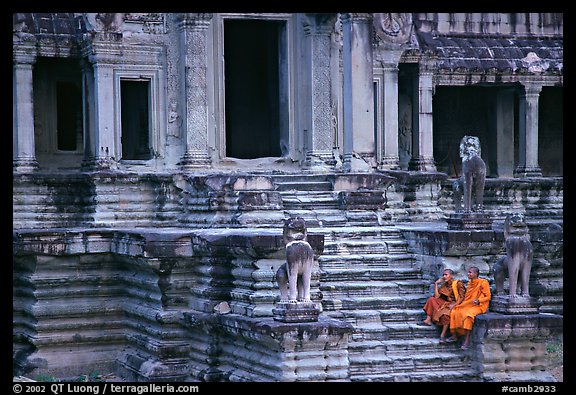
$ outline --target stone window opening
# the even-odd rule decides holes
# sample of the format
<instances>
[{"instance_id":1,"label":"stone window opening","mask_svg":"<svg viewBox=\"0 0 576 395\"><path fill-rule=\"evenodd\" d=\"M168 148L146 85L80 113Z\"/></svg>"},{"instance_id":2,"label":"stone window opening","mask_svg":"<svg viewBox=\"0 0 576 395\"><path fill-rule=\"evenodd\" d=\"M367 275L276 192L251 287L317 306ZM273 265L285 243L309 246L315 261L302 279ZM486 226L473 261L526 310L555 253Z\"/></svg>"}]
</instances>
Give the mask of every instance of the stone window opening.
<instances>
[{"instance_id":1,"label":"stone window opening","mask_svg":"<svg viewBox=\"0 0 576 395\"><path fill-rule=\"evenodd\" d=\"M150 137L150 81L146 80L134 80L124 79L120 81L121 99L121 140L122 154L121 158L124 160L148 160L152 158L152 153Z\"/></svg>"}]
</instances>

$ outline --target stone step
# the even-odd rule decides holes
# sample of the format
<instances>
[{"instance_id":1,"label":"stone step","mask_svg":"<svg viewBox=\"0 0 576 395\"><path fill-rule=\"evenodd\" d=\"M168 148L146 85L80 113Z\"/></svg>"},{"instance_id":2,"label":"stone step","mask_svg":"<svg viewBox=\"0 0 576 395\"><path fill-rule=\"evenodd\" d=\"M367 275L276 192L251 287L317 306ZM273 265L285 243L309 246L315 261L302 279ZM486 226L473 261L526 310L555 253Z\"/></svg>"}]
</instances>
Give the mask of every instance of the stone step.
<instances>
[{"instance_id":1,"label":"stone step","mask_svg":"<svg viewBox=\"0 0 576 395\"><path fill-rule=\"evenodd\" d=\"M347 219L340 210L318 207L315 211L285 208L285 214L290 217L300 216L305 220L309 230L308 233L311 234L310 227L314 228L316 234L323 234L321 229L328 228L328 229L334 226L341 226L347 224Z\"/></svg>"},{"instance_id":2,"label":"stone step","mask_svg":"<svg viewBox=\"0 0 576 395\"><path fill-rule=\"evenodd\" d=\"M326 238L332 241L341 240L388 240L388 239L397 240L403 239L401 230L393 226L344 226L342 227L333 227L329 229L318 229L318 232L324 233ZM313 232L316 230L310 227L308 232Z\"/></svg>"},{"instance_id":3,"label":"stone step","mask_svg":"<svg viewBox=\"0 0 576 395\"><path fill-rule=\"evenodd\" d=\"M290 191L331 191L333 187L331 182L327 181L319 181L298 180L293 181L286 181L276 182L276 190L281 192Z\"/></svg>"},{"instance_id":4,"label":"stone step","mask_svg":"<svg viewBox=\"0 0 576 395\"><path fill-rule=\"evenodd\" d=\"M415 359L419 358L424 359L432 354L434 359L437 357L458 360L462 351L457 343L445 344L440 344L437 337L432 337L428 338L397 339L391 340L372 340L360 342L350 342L348 348L349 354L352 360L360 360L364 357L374 360L388 360L393 359L402 360L410 357Z\"/></svg>"},{"instance_id":5,"label":"stone step","mask_svg":"<svg viewBox=\"0 0 576 395\"><path fill-rule=\"evenodd\" d=\"M297 182L301 181L310 182L325 182L329 179L326 174L305 174L300 173L296 174L286 174L276 175L272 176L272 179L275 184L289 182Z\"/></svg>"},{"instance_id":6,"label":"stone step","mask_svg":"<svg viewBox=\"0 0 576 395\"><path fill-rule=\"evenodd\" d=\"M425 303L427 296L423 294L417 296L413 295L395 296L365 296L343 297L337 298L342 307L343 310L368 310L381 309L400 308L415 309L421 307Z\"/></svg>"},{"instance_id":7,"label":"stone step","mask_svg":"<svg viewBox=\"0 0 576 395\"><path fill-rule=\"evenodd\" d=\"M360 353L349 352L350 368L351 376L354 377L356 372L361 375L368 374L385 374L396 373L429 372L435 370L439 371L444 370L449 371L463 369L463 365L467 368L466 364L462 364L462 356L459 357L456 353L448 352L439 352L420 354L392 355L372 354L371 356L364 351Z\"/></svg>"},{"instance_id":8,"label":"stone step","mask_svg":"<svg viewBox=\"0 0 576 395\"><path fill-rule=\"evenodd\" d=\"M414 323L416 324L423 320L425 316L422 308L408 309L401 309L391 308L393 309L379 310L349 310L331 311L326 313L328 316L346 321L356 326L362 323L377 323L381 325L386 324L393 324L401 322L408 323ZM433 326L417 326L425 330L434 329ZM412 327L415 331L418 328Z\"/></svg>"},{"instance_id":9,"label":"stone step","mask_svg":"<svg viewBox=\"0 0 576 395\"><path fill-rule=\"evenodd\" d=\"M418 371L412 370L404 372L400 372L370 373L363 370L358 371L352 374L351 382L439 382L479 382L478 374L472 369L467 367L460 367L454 368L448 371L442 368L436 369L431 369L425 367Z\"/></svg>"},{"instance_id":10,"label":"stone step","mask_svg":"<svg viewBox=\"0 0 576 395\"><path fill-rule=\"evenodd\" d=\"M359 254L337 255L319 255L318 260L321 268L326 269L330 268L369 267L404 267L409 268L414 266L414 254L396 253L394 254Z\"/></svg>"},{"instance_id":11,"label":"stone step","mask_svg":"<svg viewBox=\"0 0 576 395\"><path fill-rule=\"evenodd\" d=\"M349 322L355 327L355 331L351 337L351 341L358 342L390 340L405 341L409 339L425 338L432 339L437 338L439 334L439 327L435 326L422 326L418 324L422 319L409 322L383 322L382 324L374 323L365 323L361 322L355 325L353 322Z\"/></svg>"},{"instance_id":12,"label":"stone step","mask_svg":"<svg viewBox=\"0 0 576 395\"><path fill-rule=\"evenodd\" d=\"M421 274L419 270L415 268L401 268L379 267L359 267L353 266L344 268L340 267L322 267L320 275L321 281L332 281L336 282L345 280L346 281L350 280L354 281L365 280L363 281L382 280L394 281L405 280L421 280ZM429 285L426 281L425 285Z\"/></svg>"},{"instance_id":13,"label":"stone step","mask_svg":"<svg viewBox=\"0 0 576 395\"><path fill-rule=\"evenodd\" d=\"M352 253L357 254L365 253L369 254L394 253L398 253L407 252L408 248L408 242L405 240L387 240L364 240L362 241L358 240L327 242L325 240L324 249L324 254L343 254L347 255Z\"/></svg>"},{"instance_id":14,"label":"stone step","mask_svg":"<svg viewBox=\"0 0 576 395\"><path fill-rule=\"evenodd\" d=\"M391 281L387 280L355 281L331 281L328 279L321 278L320 285L320 290L324 293L326 297L342 299L344 297L364 297L368 296L379 297L377 296L387 297L390 295L412 295L416 293L424 293L427 284L420 280L407 280Z\"/></svg>"},{"instance_id":15,"label":"stone step","mask_svg":"<svg viewBox=\"0 0 576 395\"><path fill-rule=\"evenodd\" d=\"M305 212L312 211L313 215L317 209L330 209L338 212L342 216L346 218L345 212L339 210L339 202L330 196L324 196L316 198L312 198L302 195L297 196L282 196L283 206L285 210L301 210Z\"/></svg>"}]
</instances>

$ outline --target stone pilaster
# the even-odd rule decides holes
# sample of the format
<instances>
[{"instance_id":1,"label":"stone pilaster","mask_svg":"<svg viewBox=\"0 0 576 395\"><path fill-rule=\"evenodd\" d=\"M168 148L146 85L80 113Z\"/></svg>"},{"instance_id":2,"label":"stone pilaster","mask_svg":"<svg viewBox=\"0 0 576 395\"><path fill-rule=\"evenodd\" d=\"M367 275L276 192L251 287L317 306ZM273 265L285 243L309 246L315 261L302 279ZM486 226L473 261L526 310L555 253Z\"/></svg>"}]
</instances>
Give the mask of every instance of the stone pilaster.
<instances>
[{"instance_id":1,"label":"stone pilaster","mask_svg":"<svg viewBox=\"0 0 576 395\"><path fill-rule=\"evenodd\" d=\"M376 167L376 152L374 133L373 71L372 50L372 14L347 13L342 15L344 46L343 51L344 93L344 148L343 169L348 172L369 171Z\"/></svg>"},{"instance_id":2,"label":"stone pilaster","mask_svg":"<svg viewBox=\"0 0 576 395\"><path fill-rule=\"evenodd\" d=\"M23 54L19 54L15 53L13 60L13 170L19 172L28 172L37 170L38 166L35 153L34 122L33 91L33 66L36 60L35 55Z\"/></svg>"},{"instance_id":3,"label":"stone pilaster","mask_svg":"<svg viewBox=\"0 0 576 395\"><path fill-rule=\"evenodd\" d=\"M208 38L208 31L213 15L209 13L190 13L183 15L179 25L181 37L181 50L184 55L182 70L184 77L183 103L185 103L184 119L186 142L185 152L179 164L185 170L210 167L211 163L208 144L208 95L207 72Z\"/></svg>"},{"instance_id":4,"label":"stone pilaster","mask_svg":"<svg viewBox=\"0 0 576 395\"><path fill-rule=\"evenodd\" d=\"M331 36L336 18L336 14L307 14L304 27L305 37L310 41L308 59L308 65L311 76L308 93L311 103L311 118L308 122L311 133L308 134L306 144L306 166L312 168L320 166L327 166L332 169L336 163L333 151L333 126L331 84Z\"/></svg>"},{"instance_id":5,"label":"stone pilaster","mask_svg":"<svg viewBox=\"0 0 576 395\"><path fill-rule=\"evenodd\" d=\"M524 86L524 93L520 96L519 115L519 164L515 171L515 177L540 177L542 174L538 161L538 108L539 96L542 86L532 83L526 83Z\"/></svg>"},{"instance_id":6,"label":"stone pilaster","mask_svg":"<svg viewBox=\"0 0 576 395\"><path fill-rule=\"evenodd\" d=\"M433 117L432 102L434 90L433 79L433 71L432 66L426 63L422 63L419 68L418 81L415 87L418 106L414 108L413 119L413 156L409 164L409 170L424 171L436 171L433 154Z\"/></svg>"},{"instance_id":7,"label":"stone pilaster","mask_svg":"<svg viewBox=\"0 0 576 395\"><path fill-rule=\"evenodd\" d=\"M83 60L81 67L82 72L83 122L84 139L83 144L83 158L82 167L89 170L92 166L92 161L94 157L93 152L96 152L94 141L95 118L94 117L95 102L94 85L94 74L92 66L89 62Z\"/></svg>"},{"instance_id":8,"label":"stone pilaster","mask_svg":"<svg viewBox=\"0 0 576 395\"><path fill-rule=\"evenodd\" d=\"M121 55L118 51L119 41L121 41L121 33L107 31L96 33L92 42L87 42L83 50L89 64L84 66L83 75L84 82L83 91L86 96L86 101L88 117L85 118L85 141L85 155L83 167L90 170L104 170L117 168L117 161L120 160L121 154L118 150L116 137L122 132L116 129L115 121L116 117L114 79L114 68Z\"/></svg>"},{"instance_id":9,"label":"stone pilaster","mask_svg":"<svg viewBox=\"0 0 576 395\"><path fill-rule=\"evenodd\" d=\"M382 130L377 131L383 135L377 137L377 150L378 168L382 170L392 170L399 169L398 132L398 62L382 62L381 67L378 71L382 74L382 86L380 92L382 111L382 118L378 121L382 123Z\"/></svg>"}]
</instances>

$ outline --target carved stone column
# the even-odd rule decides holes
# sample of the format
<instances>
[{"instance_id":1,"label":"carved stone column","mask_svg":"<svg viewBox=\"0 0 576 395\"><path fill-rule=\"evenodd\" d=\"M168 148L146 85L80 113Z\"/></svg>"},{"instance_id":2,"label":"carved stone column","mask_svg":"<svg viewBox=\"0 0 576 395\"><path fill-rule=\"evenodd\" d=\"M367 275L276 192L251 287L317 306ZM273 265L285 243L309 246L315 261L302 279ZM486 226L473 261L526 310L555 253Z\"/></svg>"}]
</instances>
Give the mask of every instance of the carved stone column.
<instances>
[{"instance_id":1,"label":"carved stone column","mask_svg":"<svg viewBox=\"0 0 576 395\"><path fill-rule=\"evenodd\" d=\"M344 171L370 171L376 166L374 128L373 76L372 51L372 14L342 14L344 46L343 52L344 68L344 150L343 167Z\"/></svg>"},{"instance_id":2,"label":"carved stone column","mask_svg":"<svg viewBox=\"0 0 576 395\"><path fill-rule=\"evenodd\" d=\"M310 41L308 59L311 76L308 93L311 101L311 117L308 121L308 131L306 146L306 166L311 168L328 165L332 169L336 163L333 151L333 141L334 143L331 85L331 36L336 18L336 14L307 14L304 26L305 37Z\"/></svg>"},{"instance_id":3,"label":"carved stone column","mask_svg":"<svg viewBox=\"0 0 576 395\"><path fill-rule=\"evenodd\" d=\"M515 177L537 177L542 176L538 161L538 110L539 94L543 86L527 82L524 86L524 93L521 95L519 105L519 164L515 171Z\"/></svg>"},{"instance_id":4,"label":"carved stone column","mask_svg":"<svg viewBox=\"0 0 576 395\"><path fill-rule=\"evenodd\" d=\"M433 154L433 112L432 103L434 86L433 85L433 70L430 64L426 62L420 64L418 79L417 88L418 107L414 108L413 117L413 156L409 164L409 170L424 171L436 171Z\"/></svg>"},{"instance_id":5,"label":"carved stone column","mask_svg":"<svg viewBox=\"0 0 576 395\"><path fill-rule=\"evenodd\" d=\"M185 170L210 167L211 163L208 144L208 110L207 57L207 34L213 15L209 13L188 13L183 15L179 26L181 34L181 48L184 60L182 65L184 80L184 89L183 100L185 104L184 119L186 142L185 152L179 164Z\"/></svg>"},{"instance_id":6,"label":"carved stone column","mask_svg":"<svg viewBox=\"0 0 576 395\"><path fill-rule=\"evenodd\" d=\"M14 53L13 62L13 170L19 172L30 172L38 169L38 165L35 153L34 122L33 91L33 65L37 59L34 55Z\"/></svg>"}]
</instances>

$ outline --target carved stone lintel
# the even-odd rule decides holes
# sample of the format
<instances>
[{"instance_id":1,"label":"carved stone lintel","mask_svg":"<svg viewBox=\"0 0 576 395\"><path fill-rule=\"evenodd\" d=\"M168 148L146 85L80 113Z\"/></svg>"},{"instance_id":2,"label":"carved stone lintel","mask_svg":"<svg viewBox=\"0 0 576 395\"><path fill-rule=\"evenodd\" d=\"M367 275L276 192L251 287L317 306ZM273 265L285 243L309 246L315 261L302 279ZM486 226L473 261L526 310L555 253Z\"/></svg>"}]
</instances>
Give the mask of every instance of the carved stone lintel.
<instances>
[{"instance_id":1,"label":"carved stone lintel","mask_svg":"<svg viewBox=\"0 0 576 395\"><path fill-rule=\"evenodd\" d=\"M272 312L273 312L274 320L287 323L310 322L318 321L318 317L320 313L320 310L314 302L299 302L295 303L285 302L278 302Z\"/></svg>"}]
</instances>

